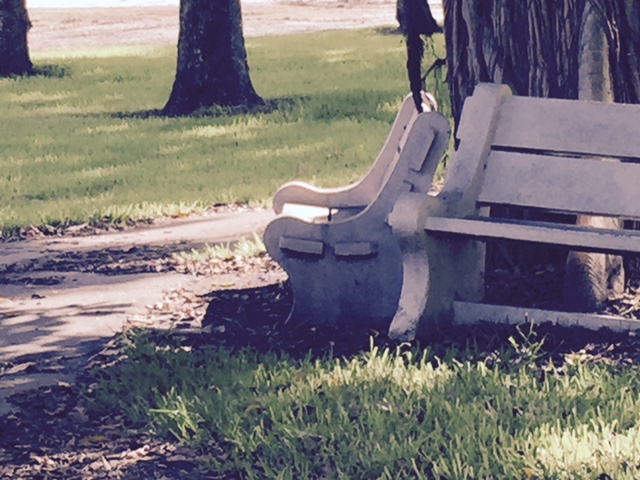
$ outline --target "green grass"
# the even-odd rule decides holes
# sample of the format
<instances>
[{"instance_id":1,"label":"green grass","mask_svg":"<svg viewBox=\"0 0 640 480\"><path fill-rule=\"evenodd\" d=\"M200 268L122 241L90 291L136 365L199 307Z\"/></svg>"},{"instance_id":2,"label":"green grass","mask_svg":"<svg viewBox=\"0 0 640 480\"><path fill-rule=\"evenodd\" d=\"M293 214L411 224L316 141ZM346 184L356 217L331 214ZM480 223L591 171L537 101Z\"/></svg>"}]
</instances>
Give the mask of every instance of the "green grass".
<instances>
[{"instance_id":1,"label":"green grass","mask_svg":"<svg viewBox=\"0 0 640 480\"><path fill-rule=\"evenodd\" d=\"M266 248L260 236L254 233L252 239L242 238L235 242L225 244L207 245L200 249L191 249L186 251L176 252L172 254L172 258L177 261L186 262L197 262L224 261L239 258L243 259L257 257L267 252Z\"/></svg>"},{"instance_id":2,"label":"green grass","mask_svg":"<svg viewBox=\"0 0 640 480\"><path fill-rule=\"evenodd\" d=\"M284 354L260 353L245 349L233 352L217 346L188 347L172 336L160 340L141 334L127 338L126 360L116 366L100 370L91 394L94 409L123 411L134 424L146 424L158 434L170 434L187 443L202 446L210 453L209 470L239 478L298 479L302 478L387 479L423 478L431 479L527 478L570 479L604 478L633 479L640 477L640 378L637 367L596 360L584 354L567 354L560 362L551 360L533 331L516 330L508 342L490 352L476 349L473 337L465 348L449 347L439 359L429 350L399 348L394 351L375 347L349 358L294 359Z\"/></svg>"},{"instance_id":3,"label":"green grass","mask_svg":"<svg viewBox=\"0 0 640 480\"><path fill-rule=\"evenodd\" d=\"M365 30L247 39L247 45L253 83L260 95L280 105L276 111L230 116L218 114L188 118L163 118L147 114L162 108L168 98L175 73L175 48L134 47L34 55L35 64L44 74L30 78L0 79L0 129L4 133L0 149L0 229L5 235L20 227L148 218L172 211L191 211L217 203L250 202L267 203L277 186L296 177L322 185L341 185L357 178L367 169L384 140L399 103L408 88L404 66L404 45L401 37Z\"/></svg>"}]
</instances>

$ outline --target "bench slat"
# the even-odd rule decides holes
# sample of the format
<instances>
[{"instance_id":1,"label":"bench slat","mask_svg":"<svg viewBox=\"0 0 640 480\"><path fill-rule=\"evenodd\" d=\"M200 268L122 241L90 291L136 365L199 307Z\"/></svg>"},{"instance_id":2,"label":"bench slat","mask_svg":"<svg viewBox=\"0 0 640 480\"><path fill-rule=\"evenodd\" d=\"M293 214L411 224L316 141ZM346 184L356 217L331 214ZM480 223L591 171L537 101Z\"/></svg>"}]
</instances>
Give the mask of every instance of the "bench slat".
<instances>
[{"instance_id":1,"label":"bench slat","mask_svg":"<svg viewBox=\"0 0 640 480\"><path fill-rule=\"evenodd\" d=\"M424 229L429 233L437 233L449 235L461 235L481 240L492 240L503 239L570 247L576 250L609 253L640 252L640 231L605 229L596 229L572 225L556 224L544 222L518 221L505 219L481 218L462 218L428 217L425 222Z\"/></svg>"},{"instance_id":2,"label":"bench slat","mask_svg":"<svg viewBox=\"0 0 640 480\"><path fill-rule=\"evenodd\" d=\"M492 145L496 146L578 153L600 156L611 156L631 158L640 158L640 150L638 146L638 127L640 123L640 109L635 105L613 104L570 100L546 99L512 96L505 99L501 108Z\"/></svg>"},{"instance_id":3,"label":"bench slat","mask_svg":"<svg viewBox=\"0 0 640 480\"><path fill-rule=\"evenodd\" d=\"M550 322L556 325L567 327L579 326L596 330L605 327L615 331L626 332L640 329L640 321L617 316L597 314L554 311L530 308L502 306L455 301L453 303L455 324L475 324L481 321L511 325L527 324L531 322L540 323Z\"/></svg>"},{"instance_id":4,"label":"bench slat","mask_svg":"<svg viewBox=\"0 0 640 480\"><path fill-rule=\"evenodd\" d=\"M635 218L640 216L640 203L632 200L637 197L638 187L640 183L640 164L613 162L582 158L581 159L507 152L492 152L489 157L482 190L479 196L479 202L487 204L503 204L532 207L553 210Z\"/></svg>"}]
</instances>

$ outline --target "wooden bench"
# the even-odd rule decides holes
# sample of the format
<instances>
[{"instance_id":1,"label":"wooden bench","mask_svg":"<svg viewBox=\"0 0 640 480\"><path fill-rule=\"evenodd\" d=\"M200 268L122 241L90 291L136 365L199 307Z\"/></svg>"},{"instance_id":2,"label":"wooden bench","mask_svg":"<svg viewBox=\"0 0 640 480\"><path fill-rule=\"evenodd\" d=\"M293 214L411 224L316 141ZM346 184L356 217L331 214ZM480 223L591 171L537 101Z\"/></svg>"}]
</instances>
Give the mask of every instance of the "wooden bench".
<instances>
[{"instance_id":1,"label":"wooden bench","mask_svg":"<svg viewBox=\"0 0 640 480\"><path fill-rule=\"evenodd\" d=\"M418 259L413 271L406 270L398 309L390 328L390 335L398 339L412 339L419 326L427 329L443 321L472 322L483 320L510 323L534 321L617 329L638 328L640 322L617 317L480 304L484 293L485 242L506 240L563 246L580 251L615 253L640 252L640 231L605 229L540 221L513 220L489 217L490 208L497 206L513 206L579 215L591 215L640 219L640 106L512 96L509 87L482 83L465 102L457 135L458 147L448 165L443 189L436 195L424 197L408 194L398 200L389 222L399 234L409 239L414 228L415 236L412 242L404 242L403 256Z\"/></svg>"},{"instance_id":2,"label":"wooden bench","mask_svg":"<svg viewBox=\"0 0 640 480\"><path fill-rule=\"evenodd\" d=\"M301 182L287 183L274 196L273 205L278 216L268 225L263 237L269 255L287 271L294 296L294 304L289 320L299 322L336 325L344 321L354 325L365 324L373 328L387 328L397 309L403 278L402 254L398 241L387 221L396 200L404 192L412 192L425 198L435 169L448 144L450 134L448 121L436 112L418 114L411 98L407 97L401 107L387 139L377 159L367 174L355 184L336 189L319 189Z\"/></svg>"}]
</instances>

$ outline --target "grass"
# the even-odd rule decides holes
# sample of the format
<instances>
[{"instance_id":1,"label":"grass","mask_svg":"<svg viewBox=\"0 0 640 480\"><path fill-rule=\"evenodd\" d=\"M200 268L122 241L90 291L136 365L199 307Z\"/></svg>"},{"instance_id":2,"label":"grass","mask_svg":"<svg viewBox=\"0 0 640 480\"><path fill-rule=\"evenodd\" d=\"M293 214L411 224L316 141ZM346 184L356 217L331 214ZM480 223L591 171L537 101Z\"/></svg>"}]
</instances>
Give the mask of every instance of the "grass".
<instances>
[{"instance_id":1,"label":"grass","mask_svg":"<svg viewBox=\"0 0 640 480\"><path fill-rule=\"evenodd\" d=\"M184 262L193 262L224 261L230 260L236 258L254 258L266 253L266 248L260 236L254 233L252 238L248 239L244 237L233 243L210 245L205 245L205 247L200 249L191 249L186 251L176 252L172 254L173 260Z\"/></svg>"},{"instance_id":2,"label":"grass","mask_svg":"<svg viewBox=\"0 0 640 480\"><path fill-rule=\"evenodd\" d=\"M115 366L100 370L90 396L96 409L124 411L132 423L147 425L158 434L168 434L212 453L207 467L213 472L235 478L297 479L302 478L414 478L439 479L518 478L578 479L595 478L635 479L640 475L640 382L637 367L596 360L584 354L567 354L559 361L549 354L534 330L514 330L508 341L490 350L479 349L473 334L463 345L450 345L439 358L432 349L400 347L390 350L371 345L370 350L343 358L324 357L296 359L282 353L260 353L247 349L236 351L210 345L191 347L176 337L153 337L143 333L126 338L126 360Z\"/></svg>"},{"instance_id":3,"label":"grass","mask_svg":"<svg viewBox=\"0 0 640 480\"><path fill-rule=\"evenodd\" d=\"M247 45L253 83L260 95L278 106L275 110L228 116L218 112L187 118L163 118L154 114L168 99L175 71L175 48L130 47L34 55L35 66L44 74L27 78L0 79L0 128L4 134L0 149L0 228L5 236L23 227L92 222L118 222L148 218L161 214L199 210L217 203L267 203L277 186L296 177L322 185L342 185L357 178L368 168L385 138L398 106L408 87L404 66L404 47L401 37L369 30L248 39ZM442 37L437 42L442 49Z\"/></svg>"}]
</instances>

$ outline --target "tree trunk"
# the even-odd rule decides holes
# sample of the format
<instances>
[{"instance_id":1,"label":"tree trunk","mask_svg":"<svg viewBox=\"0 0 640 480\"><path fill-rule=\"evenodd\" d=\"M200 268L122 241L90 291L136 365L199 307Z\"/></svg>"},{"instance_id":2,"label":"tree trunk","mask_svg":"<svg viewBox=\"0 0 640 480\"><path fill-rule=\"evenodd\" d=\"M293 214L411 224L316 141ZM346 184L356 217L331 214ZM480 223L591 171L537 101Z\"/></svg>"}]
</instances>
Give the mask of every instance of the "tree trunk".
<instances>
[{"instance_id":1,"label":"tree trunk","mask_svg":"<svg viewBox=\"0 0 640 480\"><path fill-rule=\"evenodd\" d=\"M406 35L413 29L423 35L430 36L434 33L442 31L431 13L430 7L427 0L396 0L396 16L401 32Z\"/></svg>"},{"instance_id":2,"label":"tree trunk","mask_svg":"<svg viewBox=\"0 0 640 480\"><path fill-rule=\"evenodd\" d=\"M240 0L180 0L180 29L178 47L177 72L171 95L163 111L166 115L189 115L200 109L215 106L250 107L263 103L253 87L250 79L242 27Z\"/></svg>"},{"instance_id":3,"label":"tree trunk","mask_svg":"<svg viewBox=\"0 0 640 480\"><path fill-rule=\"evenodd\" d=\"M422 91L423 87L422 70L422 59L424 51L424 44L421 36L429 37L436 33L441 32L442 28L438 25L431 13L429 5L427 0L397 0L396 13L400 28L406 40L407 50L407 72L411 90L416 108L419 112L423 112L423 98Z\"/></svg>"},{"instance_id":4,"label":"tree trunk","mask_svg":"<svg viewBox=\"0 0 640 480\"><path fill-rule=\"evenodd\" d=\"M0 77L4 77L14 75L24 75L32 72L32 64L29 57L27 42L27 33L31 25L28 16L25 5L25 0L0 0Z\"/></svg>"},{"instance_id":5,"label":"tree trunk","mask_svg":"<svg viewBox=\"0 0 640 480\"><path fill-rule=\"evenodd\" d=\"M640 6L638 0L530 0L524 1L502 0L444 0L448 74L452 112L457 127L463 103L479 82L492 82L508 84L516 95L561 98L584 98L631 103L640 103ZM621 283L621 262L613 256L582 256L578 255L569 258L568 271L575 277L567 279L577 290L590 291L591 304L578 296L564 302L573 308L583 310L597 308L611 289L619 291ZM577 221L602 224L604 219L589 217Z\"/></svg>"},{"instance_id":6,"label":"tree trunk","mask_svg":"<svg viewBox=\"0 0 640 480\"><path fill-rule=\"evenodd\" d=\"M618 256L583 252L569 252L566 264L564 284L564 305L567 310L586 312L599 311L603 309L608 298L622 294L624 289L624 271L622 257ZM587 0L583 15L580 32L579 59L579 99L607 102L614 101L607 34L608 25L603 11L595 1ZM620 222L617 218L603 217L579 216L576 224L601 228L620 228Z\"/></svg>"}]
</instances>

